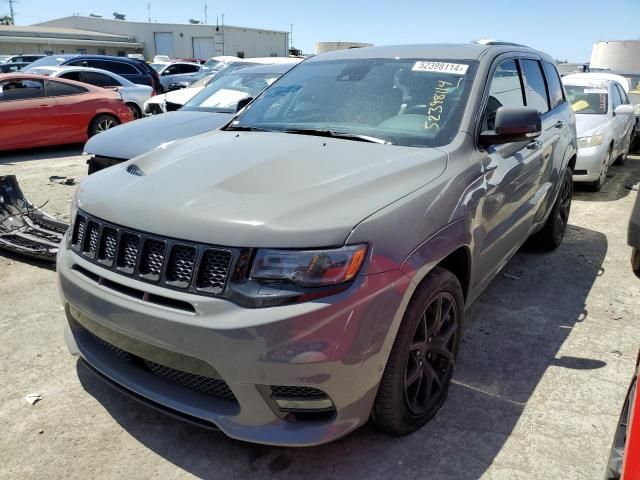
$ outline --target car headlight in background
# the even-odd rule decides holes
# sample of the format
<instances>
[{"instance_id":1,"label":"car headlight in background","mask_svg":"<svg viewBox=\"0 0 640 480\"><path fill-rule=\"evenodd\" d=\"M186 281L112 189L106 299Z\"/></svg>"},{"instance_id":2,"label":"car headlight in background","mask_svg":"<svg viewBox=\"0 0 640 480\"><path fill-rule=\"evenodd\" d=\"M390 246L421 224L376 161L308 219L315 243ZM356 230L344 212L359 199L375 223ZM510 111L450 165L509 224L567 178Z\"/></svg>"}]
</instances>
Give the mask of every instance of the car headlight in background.
<instances>
[{"instance_id":1,"label":"car headlight in background","mask_svg":"<svg viewBox=\"0 0 640 480\"><path fill-rule=\"evenodd\" d=\"M358 274L366 255L367 245L354 245L335 249L311 250L293 250L261 249L257 251L250 276L252 279L265 280L276 280L288 282L304 287L317 287L340 284L351 280Z\"/></svg>"},{"instance_id":2,"label":"car headlight in background","mask_svg":"<svg viewBox=\"0 0 640 480\"><path fill-rule=\"evenodd\" d=\"M634 114L636 115L640 115L640 103L634 105Z\"/></svg>"},{"instance_id":3,"label":"car headlight in background","mask_svg":"<svg viewBox=\"0 0 640 480\"><path fill-rule=\"evenodd\" d=\"M585 148L590 147L597 146L602 144L604 140L604 135L600 134L596 135L578 138L577 141L578 148Z\"/></svg>"}]
</instances>

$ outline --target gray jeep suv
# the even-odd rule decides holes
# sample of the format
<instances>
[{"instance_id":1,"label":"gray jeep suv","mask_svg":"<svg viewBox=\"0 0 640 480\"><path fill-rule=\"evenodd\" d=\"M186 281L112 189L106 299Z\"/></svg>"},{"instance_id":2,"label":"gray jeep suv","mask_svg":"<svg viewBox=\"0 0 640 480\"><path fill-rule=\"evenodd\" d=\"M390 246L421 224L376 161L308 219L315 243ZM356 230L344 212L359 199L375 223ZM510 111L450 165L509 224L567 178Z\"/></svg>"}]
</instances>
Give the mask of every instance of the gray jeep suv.
<instances>
[{"instance_id":1,"label":"gray jeep suv","mask_svg":"<svg viewBox=\"0 0 640 480\"><path fill-rule=\"evenodd\" d=\"M370 420L389 434L403 435L422 427L444 403L455 365L466 309L528 238L551 250L562 242L570 210L576 146L575 120L551 57L526 47L509 44L421 45L364 48L321 54L297 65L268 88L223 129L171 143L85 179L73 201L72 224L56 263L67 319L66 340L71 353L103 379L147 404L199 424L215 427L234 438L268 444L300 446L322 444L342 436Z\"/></svg>"}]
</instances>

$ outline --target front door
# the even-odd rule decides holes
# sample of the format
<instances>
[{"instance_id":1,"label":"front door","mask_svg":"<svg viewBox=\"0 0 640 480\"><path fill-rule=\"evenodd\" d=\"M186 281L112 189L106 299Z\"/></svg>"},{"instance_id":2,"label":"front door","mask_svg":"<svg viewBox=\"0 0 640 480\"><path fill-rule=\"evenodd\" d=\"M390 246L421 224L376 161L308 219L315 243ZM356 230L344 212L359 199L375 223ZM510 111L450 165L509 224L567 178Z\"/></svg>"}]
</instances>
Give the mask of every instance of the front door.
<instances>
[{"instance_id":1,"label":"front door","mask_svg":"<svg viewBox=\"0 0 640 480\"><path fill-rule=\"evenodd\" d=\"M538 60L528 60L506 59L501 62L493 74L487 105L483 115L482 130L494 130L495 113L499 107L536 107L542 114L542 134L537 139L488 147L483 164L485 175L486 192L482 207L483 231L482 238L478 238L479 259L474 280L474 286L488 279L504 264L527 237L533 226L536 213L544 200L546 190L542 188L549 171L558 130L551 124L552 120L544 115L549 109L545 82Z\"/></svg>"}]
</instances>

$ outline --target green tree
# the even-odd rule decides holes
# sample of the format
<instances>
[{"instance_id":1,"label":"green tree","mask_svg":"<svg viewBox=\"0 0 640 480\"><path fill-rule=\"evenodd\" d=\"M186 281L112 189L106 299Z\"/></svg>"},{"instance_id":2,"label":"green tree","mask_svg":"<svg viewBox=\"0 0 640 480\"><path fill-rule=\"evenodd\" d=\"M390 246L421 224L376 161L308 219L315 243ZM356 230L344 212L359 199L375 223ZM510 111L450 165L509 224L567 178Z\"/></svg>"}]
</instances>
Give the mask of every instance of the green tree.
<instances>
[{"instance_id":1,"label":"green tree","mask_svg":"<svg viewBox=\"0 0 640 480\"><path fill-rule=\"evenodd\" d=\"M4 16L0 17L0 25L14 25L13 19L9 16Z\"/></svg>"}]
</instances>

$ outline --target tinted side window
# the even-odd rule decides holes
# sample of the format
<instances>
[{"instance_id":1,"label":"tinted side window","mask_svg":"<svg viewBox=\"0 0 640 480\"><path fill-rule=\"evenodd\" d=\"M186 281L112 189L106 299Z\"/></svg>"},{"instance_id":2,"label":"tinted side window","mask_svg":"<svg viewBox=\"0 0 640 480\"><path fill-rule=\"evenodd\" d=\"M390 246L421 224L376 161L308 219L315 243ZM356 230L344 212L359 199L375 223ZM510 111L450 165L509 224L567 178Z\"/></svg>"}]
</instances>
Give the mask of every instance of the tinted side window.
<instances>
[{"instance_id":1,"label":"tinted side window","mask_svg":"<svg viewBox=\"0 0 640 480\"><path fill-rule=\"evenodd\" d=\"M621 98L623 104L629 104L630 102L626 93L621 85L617 84L616 85L617 89L618 88Z\"/></svg>"},{"instance_id":2,"label":"tinted side window","mask_svg":"<svg viewBox=\"0 0 640 480\"><path fill-rule=\"evenodd\" d=\"M180 73L193 73L199 71L199 67L194 65L181 65L180 68Z\"/></svg>"},{"instance_id":3,"label":"tinted side window","mask_svg":"<svg viewBox=\"0 0 640 480\"><path fill-rule=\"evenodd\" d=\"M80 72L70 72L62 74L58 77L62 78L77 81L82 81Z\"/></svg>"},{"instance_id":4,"label":"tinted side window","mask_svg":"<svg viewBox=\"0 0 640 480\"><path fill-rule=\"evenodd\" d=\"M111 77L105 74L97 72L91 72L87 71L83 73L85 82L96 86L105 87L122 86L119 82Z\"/></svg>"},{"instance_id":5,"label":"tinted side window","mask_svg":"<svg viewBox=\"0 0 640 480\"><path fill-rule=\"evenodd\" d=\"M0 82L0 102L4 101L32 99L45 97L44 81L40 80L26 80L18 79L12 80L10 79L5 81Z\"/></svg>"},{"instance_id":6,"label":"tinted side window","mask_svg":"<svg viewBox=\"0 0 640 480\"><path fill-rule=\"evenodd\" d=\"M546 86L539 62L534 60L524 59L520 60L525 88L526 100L527 106L537 109L540 113L544 113L549 110L547 92Z\"/></svg>"},{"instance_id":7,"label":"tinted side window","mask_svg":"<svg viewBox=\"0 0 640 480\"><path fill-rule=\"evenodd\" d=\"M622 98L615 82L612 86L612 102L614 110L617 106L618 106L622 104Z\"/></svg>"},{"instance_id":8,"label":"tinted side window","mask_svg":"<svg viewBox=\"0 0 640 480\"><path fill-rule=\"evenodd\" d=\"M84 60L74 60L63 64L66 66L79 66L88 67L89 65L88 61Z\"/></svg>"},{"instance_id":9,"label":"tinted side window","mask_svg":"<svg viewBox=\"0 0 640 480\"><path fill-rule=\"evenodd\" d=\"M55 81L48 81L47 88L47 96L52 97L64 96L80 94L88 91L84 88L77 86Z\"/></svg>"},{"instance_id":10,"label":"tinted side window","mask_svg":"<svg viewBox=\"0 0 640 480\"><path fill-rule=\"evenodd\" d=\"M548 62L543 62L543 65L545 72L548 84L549 90L550 105L552 109L565 102L563 91L558 73L556 67L552 64Z\"/></svg>"},{"instance_id":11,"label":"tinted side window","mask_svg":"<svg viewBox=\"0 0 640 480\"><path fill-rule=\"evenodd\" d=\"M493 130L495 125L495 118L496 112L500 106L520 107L524 106L524 100L518 68L514 60L504 60L497 68L491 81L488 101L483 122L483 130Z\"/></svg>"},{"instance_id":12,"label":"tinted side window","mask_svg":"<svg viewBox=\"0 0 640 480\"><path fill-rule=\"evenodd\" d=\"M172 65L168 67L163 71L163 75L172 75L180 73L180 65Z\"/></svg>"},{"instance_id":13,"label":"tinted side window","mask_svg":"<svg viewBox=\"0 0 640 480\"><path fill-rule=\"evenodd\" d=\"M123 62L112 61L106 60L92 60L90 66L96 68L106 70L117 74L126 75L134 75L139 74L137 69L131 65Z\"/></svg>"}]
</instances>

